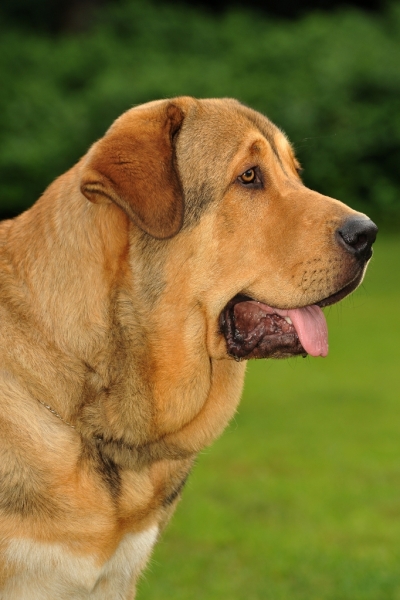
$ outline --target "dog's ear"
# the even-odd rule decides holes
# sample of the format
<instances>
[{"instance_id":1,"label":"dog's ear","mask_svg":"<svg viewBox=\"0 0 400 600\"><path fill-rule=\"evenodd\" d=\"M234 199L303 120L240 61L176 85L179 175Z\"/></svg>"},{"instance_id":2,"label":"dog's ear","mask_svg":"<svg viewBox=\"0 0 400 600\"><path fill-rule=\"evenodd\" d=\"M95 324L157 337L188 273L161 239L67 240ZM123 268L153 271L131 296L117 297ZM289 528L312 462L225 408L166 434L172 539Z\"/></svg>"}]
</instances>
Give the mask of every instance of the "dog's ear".
<instances>
[{"instance_id":1,"label":"dog's ear","mask_svg":"<svg viewBox=\"0 0 400 600\"><path fill-rule=\"evenodd\" d=\"M155 238L164 239L174 236L182 228L184 208L183 193L175 158L175 140L184 118L184 113L176 103L165 101L134 109L122 115L111 127L105 136L92 147L84 164L81 182L81 191L91 202L98 203L116 202L141 229Z\"/></svg>"}]
</instances>

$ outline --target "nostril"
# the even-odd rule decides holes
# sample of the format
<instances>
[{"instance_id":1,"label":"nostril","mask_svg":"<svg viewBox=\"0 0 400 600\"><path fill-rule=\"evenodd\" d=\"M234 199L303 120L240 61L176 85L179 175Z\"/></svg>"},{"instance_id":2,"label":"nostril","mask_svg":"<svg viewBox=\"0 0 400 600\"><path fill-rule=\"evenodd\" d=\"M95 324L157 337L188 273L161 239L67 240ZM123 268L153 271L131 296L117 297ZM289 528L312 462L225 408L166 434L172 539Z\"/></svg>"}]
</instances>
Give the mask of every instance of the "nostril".
<instances>
[{"instance_id":1,"label":"nostril","mask_svg":"<svg viewBox=\"0 0 400 600\"><path fill-rule=\"evenodd\" d=\"M368 218L356 216L358 217L352 217L346 221L342 227L337 231L339 242L350 252L358 257L368 260L372 254L372 245L375 241L378 229L374 223Z\"/></svg>"},{"instance_id":2,"label":"nostril","mask_svg":"<svg viewBox=\"0 0 400 600\"><path fill-rule=\"evenodd\" d=\"M339 234L342 236L343 240L347 246L349 246L357 252L362 251L368 243L368 239L367 235L363 234L359 234L353 233L350 235L343 232L339 230Z\"/></svg>"},{"instance_id":3,"label":"nostril","mask_svg":"<svg viewBox=\"0 0 400 600\"><path fill-rule=\"evenodd\" d=\"M365 248L368 243L368 237L364 234L362 234L357 237L356 241L352 244L353 248L357 251L361 251Z\"/></svg>"}]
</instances>

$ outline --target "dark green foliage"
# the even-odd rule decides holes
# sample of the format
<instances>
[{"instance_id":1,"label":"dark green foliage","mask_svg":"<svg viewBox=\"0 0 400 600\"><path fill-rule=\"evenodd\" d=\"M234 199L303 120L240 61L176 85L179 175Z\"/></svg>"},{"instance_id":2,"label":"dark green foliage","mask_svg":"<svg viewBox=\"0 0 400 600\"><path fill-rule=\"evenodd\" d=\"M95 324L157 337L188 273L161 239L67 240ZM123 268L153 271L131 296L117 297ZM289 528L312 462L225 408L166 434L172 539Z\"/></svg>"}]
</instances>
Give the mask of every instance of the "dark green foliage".
<instances>
[{"instance_id":1,"label":"dark green foliage","mask_svg":"<svg viewBox=\"0 0 400 600\"><path fill-rule=\"evenodd\" d=\"M71 166L106 129L116 116L133 105L156 98L185 94L200 96L234 96L266 114L288 133L305 168L304 177L308 185L367 212L382 225L400 225L399 183L400 143L400 3L394 3L380 16L349 9L330 14L314 13L294 22L280 22L259 14L233 9L219 16L182 6L127 0L98 10L96 26L85 33L52 37L4 27L0 37L0 176L1 186L0 209L3 213L17 211L29 206L53 178Z\"/></svg>"},{"instance_id":2,"label":"dark green foliage","mask_svg":"<svg viewBox=\"0 0 400 600\"><path fill-rule=\"evenodd\" d=\"M86 29L91 26L96 15L97 9L107 4L115 4L125 0L34 0L2 0L0 4L0 20L21 25L25 28L55 33L62 31L77 31ZM221 12L233 6L237 7L256 8L262 10L265 14L274 15L288 19L297 18L313 10L332 10L338 7L347 6L354 6L371 11L382 11L386 4L386 0L304 0L300 2L296 0L248 0L180 0L181 4L193 5L214 12ZM164 0L153 0L158 3Z\"/></svg>"}]
</instances>

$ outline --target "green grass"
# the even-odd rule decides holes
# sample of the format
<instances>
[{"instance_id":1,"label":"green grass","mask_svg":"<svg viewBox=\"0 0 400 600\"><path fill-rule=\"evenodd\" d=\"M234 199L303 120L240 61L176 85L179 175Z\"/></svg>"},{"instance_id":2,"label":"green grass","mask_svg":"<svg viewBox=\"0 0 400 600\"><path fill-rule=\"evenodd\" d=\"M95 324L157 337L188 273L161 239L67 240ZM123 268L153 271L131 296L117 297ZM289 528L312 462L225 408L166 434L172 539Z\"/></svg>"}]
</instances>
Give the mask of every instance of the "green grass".
<instances>
[{"instance_id":1,"label":"green grass","mask_svg":"<svg viewBox=\"0 0 400 600\"><path fill-rule=\"evenodd\" d=\"M200 456L177 511L156 550L139 588L138 600L198 600L262 600L400 600L400 370L398 340L400 329L400 283L399 278L400 242L393 238L378 238L375 254L364 284L351 298L327 310L330 334L330 352L328 358L284 361L254 361L249 364L245 391L237 416L223 436Z\"/></svg>"}]
</instances>

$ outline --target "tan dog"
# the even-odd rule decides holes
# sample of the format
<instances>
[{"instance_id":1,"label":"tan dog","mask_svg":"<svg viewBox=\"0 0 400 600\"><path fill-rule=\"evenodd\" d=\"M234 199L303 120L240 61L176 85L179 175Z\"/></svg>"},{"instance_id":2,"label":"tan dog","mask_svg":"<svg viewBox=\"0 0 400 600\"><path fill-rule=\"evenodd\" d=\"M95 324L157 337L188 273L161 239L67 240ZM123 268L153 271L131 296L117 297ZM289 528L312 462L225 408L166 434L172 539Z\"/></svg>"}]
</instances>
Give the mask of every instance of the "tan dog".
<instances>
[{"instance_id":1,"label":"tan dog","mask_svg":"<svg viewBox=\"0 0 400 600\"><path fill-rule=\"evenodd\" d=\"M133 599L138 576L175 505L196 454L220 434L235 411L241 393L246 362L239 359L255 357L285 357L297 354L327 355L326 324L320 307L337 302L360 284L376 233L375 224L341 203L305 188L298 174L299 166L285 136L268 119L231 99L197 100L186 97L140 105L121 116L75 167L57 179L29 211L0 225L0 597L5 600Z\"/></svg>"}]
</instances>

